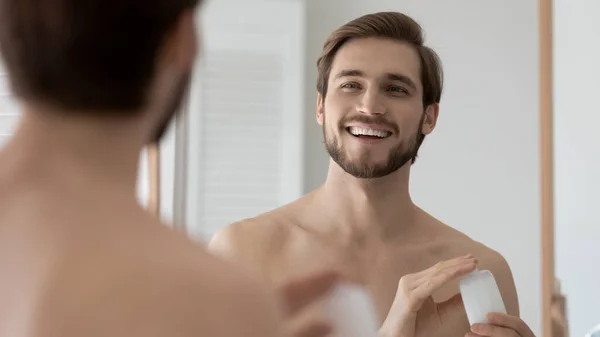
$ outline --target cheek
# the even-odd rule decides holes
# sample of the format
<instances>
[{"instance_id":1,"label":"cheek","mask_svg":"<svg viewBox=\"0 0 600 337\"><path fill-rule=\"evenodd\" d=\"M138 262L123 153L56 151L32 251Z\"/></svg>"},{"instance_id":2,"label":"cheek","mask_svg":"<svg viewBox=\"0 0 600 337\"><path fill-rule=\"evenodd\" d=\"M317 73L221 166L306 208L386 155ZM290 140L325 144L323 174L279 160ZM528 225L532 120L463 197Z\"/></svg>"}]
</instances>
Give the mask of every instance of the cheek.
<instances>
[{"instance_id":1,"label":"cheek","mask_svg":"<svg viewBox=\"0 0 600 337\"><path fill-rule=\"evenodd\" d=\"M423 118L424 114L420 113L411 113L410 115L408 114L401 115L395 120L398 125L400 130L401 138L405 139L410 138L416 135L416 133L421 132L423 128Z\"/></svg>"},{"instance_id":2,"label":"cheek","mask_svg":"<svg viewBox=\"0 0 600 337\"><path fill-rule=\"evenodd\" d=\"M328 132L332 132L336 133L337 127L339 123L339 118L338 118L330 111L326 111L326 112L323 117L324 121L323 125L325 126L328 131Z\"/></svg>"},{"instance_id":3,"label":"cheek","mask_svg":"<svg viewBox=\"0 0 600 337\"><path fill-rule=\"evenodd\" d=\"M337 95L332 95L325 98L324 111L324 117L327 123L336 122L336 123L346 115L352 111L352 106L351 102L342 98Z\"/></svg>"}]
</instances>

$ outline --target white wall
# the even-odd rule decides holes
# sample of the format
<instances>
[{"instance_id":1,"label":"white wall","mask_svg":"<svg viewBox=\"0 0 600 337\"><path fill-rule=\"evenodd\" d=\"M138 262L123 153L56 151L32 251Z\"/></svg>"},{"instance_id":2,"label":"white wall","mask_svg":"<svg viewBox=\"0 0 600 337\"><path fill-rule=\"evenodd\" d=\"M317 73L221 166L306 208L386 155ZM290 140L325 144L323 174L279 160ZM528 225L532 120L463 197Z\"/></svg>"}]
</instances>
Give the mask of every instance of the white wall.
<instances>
[{"instance_id":1,"label":"white wall","mask_svg":"<svg viewBox=\"0 0 600 337\"><path fill-rule=\"evenodd\" d=\"M582 336L594 326L600 324L600 251L598 247L600 240L600 149L600 136L598 132L600 113L597 102L600 86L598 79L600 75L600 43L597 36L600 31L600 2L585 0L555 0L554 5L554 107L555 125L554 129L555 145L555 247L556 275L562 282L562 290L566 295L571 336Z\"/></svg>"},{"instance_id":2,"label":"white wall","mask_svg":"<svg viewBox=\"0 0 600 337\"><path fill-rule=\"evenodd\" d=\"M425 28L428 43L440 54L446 73L445 87L437 129L425 140L420 157L413 169L412 192L416 202L442 220L502 253L512 268L517 286L522 316L538 334L541 330L540 216L538 86L538 20L537 1L529 0L482 1L470 0L450 1L418 0L408 1L388 0L366 1L330 0L309 0L307 10L305 176L305 192L321 184L325 177L328 161L322 142L322 133L315 121L314 112L316 96L316 60L323 42L330 32L348 20L370 12L386 10L402 11L414 17Z\"/></svg>"}]
</instances>

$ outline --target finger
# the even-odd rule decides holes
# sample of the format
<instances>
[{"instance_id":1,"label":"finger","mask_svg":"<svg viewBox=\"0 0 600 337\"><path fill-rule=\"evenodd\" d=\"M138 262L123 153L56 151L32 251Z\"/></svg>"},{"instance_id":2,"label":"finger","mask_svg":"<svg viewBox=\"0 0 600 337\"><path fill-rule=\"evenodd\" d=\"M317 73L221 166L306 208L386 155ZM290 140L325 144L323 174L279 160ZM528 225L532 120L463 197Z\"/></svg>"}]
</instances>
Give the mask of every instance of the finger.
<instances>
[{"instance_id":1,"label":"finger","mask_svg":"<svg viewBox=\"0 0 600 337\"><path fill-rule=\"evenodd\" d=\"M481 336L488 337L522 337L518 332L513 329L505 327L488 324L475 324L471 326L471 331Z\"/></svg>"},{"instance_id":2,"label":"finger","mask_svg":"<svg viewBox=\"0 0 600 337\"><path fill-rule=\"evenodd\" d=\"M315 273L287 283L282 290L288 312L288 314L292 315L314 301L328 293L338 279L338 274L333 271L322 271L324 272Z\"/></svg>"},{"instance_id":3,"label":"finger","mask_svg":"<svg viewBox=\"0 0 600 337\"><path fill-rule=\"evenodd\" d=\"M455 268L460 266L469 265L474 263L477 264L478 262L476 258L473 255L469 254L467 255L448 260L442 261L427 269L423 271L416 274L414 278L415 283L422 282L425 280L429 279L435 274L442 272L446 270Z\"/></svg>"},{"instance_id":4,"label":"finger","mask_svg":"<svg viewBox=\"0 0 600 337\"><path fill-rule=\"evenodd\" d=\"M468 332L465 336L466 337L484 337L477 334L472 332Z\"/></svg>"},{"instance_id":5,"label":"finger","mask_svg":"<svg viewBox=\"0 0 600 337\"><path fill-rule=\"evenodd\" d=\"M535 337L534 333L524 321L518 317L505 314L501 313L491 313L487 315L488 323L495 325L512 329L518 332L520 336L527 337Z\"/></svg>"},{"instance_id":6,"label":"finger","mask_svg":"<svg viewBox=\"0 0 600 337\"><path fill-rule=\"evenodd\" d=\"M413 296L418 299L424 299L429 296L430 296L437 290L449 282L467 274L475 270L476 266L475 261L463 264L455 265L452 267L446 268L438 271L429 278L422 281L413 291Z\"/></svg>"}]
</instances>

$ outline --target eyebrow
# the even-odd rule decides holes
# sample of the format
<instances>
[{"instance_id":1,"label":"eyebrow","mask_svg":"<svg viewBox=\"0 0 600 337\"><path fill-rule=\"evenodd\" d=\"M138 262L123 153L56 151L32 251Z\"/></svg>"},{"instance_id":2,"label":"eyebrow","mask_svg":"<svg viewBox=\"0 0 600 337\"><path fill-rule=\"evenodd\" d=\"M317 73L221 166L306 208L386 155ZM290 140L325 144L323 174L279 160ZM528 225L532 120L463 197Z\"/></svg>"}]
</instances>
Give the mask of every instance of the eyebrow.
<instances>
[{"instance_id":1,"label":"eyebrow","mask_svg":"<svg viewBox=\"0 0 600 337\"><path fill-rule=\"evenodd\" d=\"M402 74L392 73L386 73L385 77L389 80L402 82L410 87L415 90L417 89L415 82L407 76ZM345 77L365 77L365 75L362 71L358 70L342 70L336 74L334 78L337 79Z\"/></svg>"}]
</instances>

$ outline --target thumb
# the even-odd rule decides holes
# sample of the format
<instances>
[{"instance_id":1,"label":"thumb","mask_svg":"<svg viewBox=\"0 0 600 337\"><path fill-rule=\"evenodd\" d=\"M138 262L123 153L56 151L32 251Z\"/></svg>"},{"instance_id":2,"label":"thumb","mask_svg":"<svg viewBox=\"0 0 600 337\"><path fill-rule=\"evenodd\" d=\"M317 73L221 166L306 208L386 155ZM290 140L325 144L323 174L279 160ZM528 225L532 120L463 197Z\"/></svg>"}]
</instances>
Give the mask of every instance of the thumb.
<instances>
[{"instance_id":1,"label":"thumb","mask_svg":"<svg viewBox=\"0 0 600 337\"><path fill-rule=\"evenodd\" d=\"M451 298L443 302L437 304L439 316L441 321L445 322L449 320L455 320L455 318L466 315L465 309L461 294L459 292Z\"/></svg>"}]
</instances>

